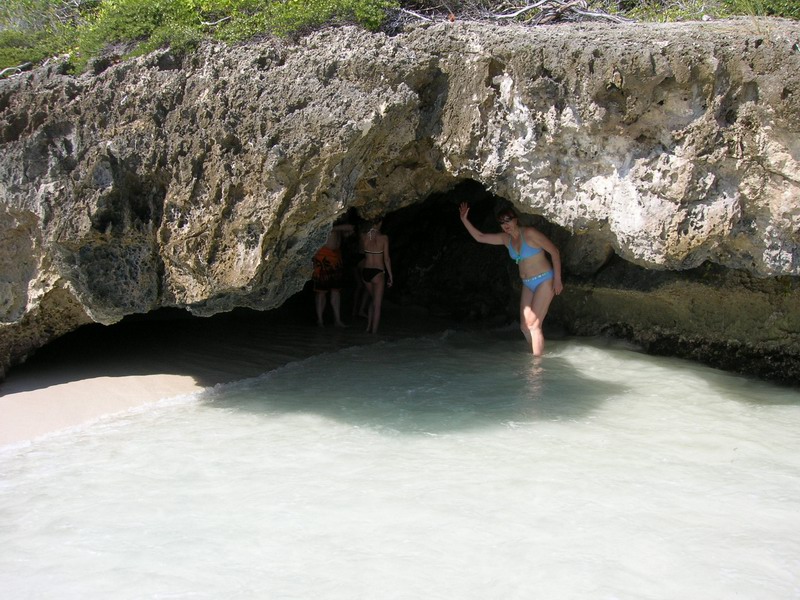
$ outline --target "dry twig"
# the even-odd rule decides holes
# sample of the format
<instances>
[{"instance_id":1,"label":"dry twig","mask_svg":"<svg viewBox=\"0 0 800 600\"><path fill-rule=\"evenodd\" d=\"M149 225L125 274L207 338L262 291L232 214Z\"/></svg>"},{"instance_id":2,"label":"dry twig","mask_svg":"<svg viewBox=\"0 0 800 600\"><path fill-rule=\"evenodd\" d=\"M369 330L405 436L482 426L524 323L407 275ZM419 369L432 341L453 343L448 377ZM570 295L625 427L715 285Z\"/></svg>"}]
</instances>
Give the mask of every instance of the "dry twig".
<instances>
[{"instance_id":1,"label":"dry twig","mask_svg":"<svg viewBox=\"0 0 800 600\"><path fill-rule=\"evenodd\" d=\"M521 15L530 10L537 8L550 2L550 0L542 0L537 3L520 8L511 13L500 14L496 14L492 15L493 18L498 19L515 18Z\"/></svg>"},{"instance_id":2,"label":"dry twig","mask_svg":"<svg viewBox=\"0 0 800 600\"><path fill-rule=\"evenodd\" d=\"M617 23L631 22L630 19L607 13L601 10L589 10L587 0L537 0L523 6L506 3L493 3L492 7L495 11L499 9L504 11L499 13L490 11L478 0L474 2L460 5L458 12L454 14L446 4L415 11L403 8L396 10L394 16L387 25L387 29L397 31L412 19L432 22L457 19L463 20L503 22L514 21L529 25L540 25L562 20L567 21L590 20L606 20ZM537 14L528 14L537 10Z\"/></svg>"},{"instance_id":3,"label":"dry twig","mask_svg":"<svg viewBox=\"0 0 800 600\"><path fill-rule=\"evenodd\" d=\"M28 62L12 67L8 67L0 70L0 78L3 78L7 76L12 76L31 69L34 65L30 62Z\"/></svg>"},{"instance_id":4,"label":"dry twig","mask_svg":"<svg viewBox=\"0 0 800 600\"><path fill-rule=\"evenodd\" d=\"M201 23L203 26L212 27L218 25L231 19L231 16L227 16L213 22L202 21Z\"/></svg>"},{"instance_id":5,"label":"dry twig","mask_svg":"<svg viewBox=\"0 0 800 600\"><path fill-rule=\"evenodd\" d=\"M421 20L429 21L433 21L434 20L423 15L413 11L407 9L401 8L399 11L408 15L410 15L417 18Z\"/></svg>"}]
</instances>

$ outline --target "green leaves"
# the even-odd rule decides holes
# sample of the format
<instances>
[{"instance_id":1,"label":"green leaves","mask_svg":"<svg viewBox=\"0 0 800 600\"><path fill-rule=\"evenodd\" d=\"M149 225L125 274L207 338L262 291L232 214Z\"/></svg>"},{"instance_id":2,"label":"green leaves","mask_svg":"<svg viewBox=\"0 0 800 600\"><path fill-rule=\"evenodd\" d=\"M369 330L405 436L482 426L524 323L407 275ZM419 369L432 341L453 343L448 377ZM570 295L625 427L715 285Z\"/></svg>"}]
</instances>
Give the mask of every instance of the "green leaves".
<instances>
[{"instance_id":1,"label":"green leaves","mask_svg":"<svg viewBox=\"0 0 800 600\"><path fill-rule=\"evenodd\" d=\"M305 29L317 27L332 22L347 22L359 24L369 29L377 29L382 23L386 17L386 11L398 4L393 0L286 0L269 2L265 11L269 28L273 33L284 35Z\"/></svg>"},{"instance_id":2,"label":"green leaves","mask_svg":"<svg viewBox=\"0 0 800 600\"><path fill-rule=\"evenodd\" d=\"M28 62L38 62L56 54L70 53L74 65L80 66L113 46L117 52L122 48L132 55L167 46L177 50L189 50L206 37L234 42L265 34L284 35L307 31L329 24L354 23L371 30L377 29L385 22L389 9L401 7L441 11L446 5L437 0L0 0L0 69ZM715 17L730 14L760 14L800 19L800 0L593 0L592 5L627 11L629 15L644 20L700 19L707 11ZM477 10L482 13L501 13L509 4L503 0L452 0L445 7L457 14Z\"/></svg>"},{"instance_id":3,"label":"green leaves","mask_svg":"<svg viewBox=\"0 0 800 600\"><path fill-rule=\"evenodd\" d=\"M16 66L27 62L38 63L49 57L66 52L74 45L77 36L76 30L84 14L88 14L96 5L95 0L6 0L0 4L0 69Z\"/></svg>"},{"instance_id":4,"label":"green leaves","mask_svg":"<svg viewBox=\"0 0 800 600\"><path fill-rule=\"evenodd\" d=\"M239 41L264 33L283 35L319 27L332 22L354 22L371 29L378 28L385 18L387 8L394 6L394 0L105 0L93 19L81 30L80 53L86 57L101 53L104 47L110 44L125 42L135 45L135 54L168 45L179 50L187 50L205 36L230 41Z\"/></svg>"},{"instance_id":5,"label":"green leaves","mask_svg":"<svg viewBox=\"0 0 800 600\"><path fill-rule=\"evenodd\" d=\"M746 14L760 16L776 16L796 19L800 19L800 2L797 0L724 0L724 3L729 6L734 14Z\"/></svg>"},{"instance_id":6,"label":"green leaves","mask_svg":"<svg viewBox=\"0 0 800 600\"><path fill-rule=\"evenodd\" d=\"M80 55L88 56L99 54L108 44L131 42L136 50L144 52L174 43L179 47L198 40L202 37L200 30L201 23L200 14L192 5L193 0L105 0L94 17L82 28L79 40Z\"/></svg>"}]
</instances>

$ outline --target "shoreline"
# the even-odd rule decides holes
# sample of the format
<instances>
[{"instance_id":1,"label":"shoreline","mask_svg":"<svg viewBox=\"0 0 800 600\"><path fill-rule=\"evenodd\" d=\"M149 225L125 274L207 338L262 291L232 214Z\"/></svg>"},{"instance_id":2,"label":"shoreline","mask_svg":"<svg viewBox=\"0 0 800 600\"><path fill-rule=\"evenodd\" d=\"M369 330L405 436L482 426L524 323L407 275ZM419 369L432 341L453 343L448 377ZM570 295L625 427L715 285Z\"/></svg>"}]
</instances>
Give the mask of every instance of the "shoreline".
<instances>
[{"instance_id":1,"label":"shoreline","mask_svg":"<svg viewBox=\"0 0 800 600\"><path fill-rule=\"evenodd\" d=\"M89 376L70 382L43 386L37 389L17 391L12 384L7 389L3 386L3 394L0 398L0 450L32 442L50 435L89 425L102 418L169 398L190 394L203 390L191 377L160 374L115 377L105 376ZM29 384L26 377L22 379L21 385Z\"/></svg>"},{"instance_id":2,"label":"shoreline","mask_svg":"<svg viewBox=\"0 0 800 600\"><path fill-rule=\"evenodd\" d=\"M113 326L90 325L69 334L42 349L27 362L11 370L0 386L0 449L29 443L48 435L88 425L102 418L170 398L199 392L211 386L256 376L296 360L357 345L436 333L455 326L452 322L431 317L420 311L387 307L379 335L365 334L363 319L353 319L346 329L316 326L312 303L306 303L301 314L299 307L263 312L241 310L206 318L192 317L183 311L166 310L150 316L130 319Z\"/></svg>"}]
</instances>

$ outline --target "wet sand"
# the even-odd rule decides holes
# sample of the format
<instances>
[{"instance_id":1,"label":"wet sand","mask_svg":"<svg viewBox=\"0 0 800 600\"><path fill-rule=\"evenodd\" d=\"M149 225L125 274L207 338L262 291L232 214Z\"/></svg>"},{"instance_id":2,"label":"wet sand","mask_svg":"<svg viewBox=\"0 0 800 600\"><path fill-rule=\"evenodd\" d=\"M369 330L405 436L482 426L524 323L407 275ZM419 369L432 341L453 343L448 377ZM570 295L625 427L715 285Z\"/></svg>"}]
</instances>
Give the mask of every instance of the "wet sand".
<instances>
[{"instance_id":1,"label":"wet sand","mask_svg":"<svg viewBox=\"0 0 800 600\"><path fill-rule=\"evenodd\" d=\"M424 311L386 307L379 335L364 333L365 319L344 317L349 327L342 329L330 326L316 327L312 304L264 313L243 310L206 319L192 318L184 311L161 311L144 319L131 318L111 327L92 325L67 335L41 350L25 364L11 370L6 380L0 384L0 447L24 443L48 434L85 425L105 416L168 398L197 392L207 387L258 375L292 361L354 345L367 344L394 338L422 335L447 329L452 323L428 316Z\"/></svg>"}]
</instances>

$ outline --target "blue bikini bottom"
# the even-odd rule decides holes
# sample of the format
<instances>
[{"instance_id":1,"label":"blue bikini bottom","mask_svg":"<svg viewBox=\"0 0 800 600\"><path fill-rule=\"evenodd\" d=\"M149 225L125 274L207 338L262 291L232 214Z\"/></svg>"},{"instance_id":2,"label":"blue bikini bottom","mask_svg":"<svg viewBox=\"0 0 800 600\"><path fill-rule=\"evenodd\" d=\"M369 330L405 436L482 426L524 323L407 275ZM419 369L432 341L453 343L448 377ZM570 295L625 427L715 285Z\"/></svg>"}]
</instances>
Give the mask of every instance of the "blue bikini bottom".
<instances>
[{"instance_id":1,"label":"blue bikini bottom","mask_svg":"<svg viewBox=\"0 0 800 600\"><path fill-rule=\"evenodd\" d=\"M553 279L554 275L552 269L547 271L539 274L530 278L522 279L523 284L529 289L533 292L544 282Z\"/></svg>"}]
</instances>

